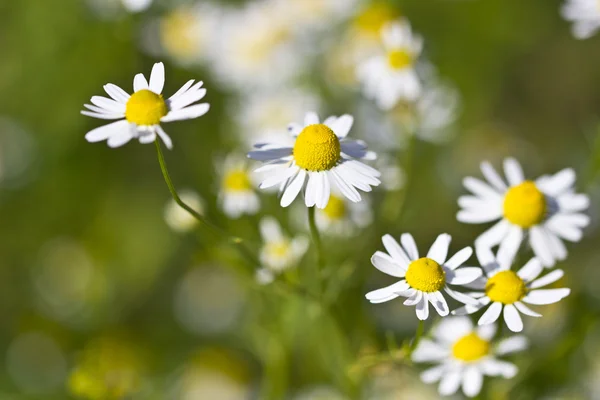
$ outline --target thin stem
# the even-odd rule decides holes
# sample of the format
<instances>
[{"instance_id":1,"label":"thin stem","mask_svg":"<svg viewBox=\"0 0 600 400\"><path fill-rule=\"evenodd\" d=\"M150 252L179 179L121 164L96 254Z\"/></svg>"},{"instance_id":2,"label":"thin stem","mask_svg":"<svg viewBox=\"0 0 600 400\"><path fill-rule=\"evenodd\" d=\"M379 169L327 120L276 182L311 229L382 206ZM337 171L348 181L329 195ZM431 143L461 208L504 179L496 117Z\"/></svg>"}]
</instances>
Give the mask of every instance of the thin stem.
<instances>
[{"instance_id":1,"label":"thin stem","mask_svg":"<svg viewBox=\"0 0 600 400\"><path fill-rule=\"evenodd\" d=\"M315 248L317 257L317 261L315 271L315 286L317 290L317 293L320 293L321 279L321 275L325 265L321 239L316 223L315 216L315 207L308 207L308 218L311 235Z\"/></svg>"},{"instance_id":2,"label":"thin stem","mask_svg":"<svg viewBox=\"0 0 600 400\"><path fill-rule=\"evenodd\" d=\"M409 356L413 354L412 353L416 348L423 334L424 330L424 321L419 319L419 323L416 332L415 337L411 345L410 350Z\"/></svg>"},{"instance_id":3,"label":"thin stem","mask_svg":"<svg viewBox=\"0 0 600 400\"><path fill-rule=\"evenodd\" d=\"M253 263L255 268L260 264L250 249L247 248L242 238L230 235L210 222L199 213L183 201L178 194L172 181L165 162L160 143L158 138L156 138L155 143L160 167L165 181L172 196L174 201L202 224L203 227L211 234L216 234L224 237L229 242L236 245L243 257Z\"/></svg>"}]
</instances>

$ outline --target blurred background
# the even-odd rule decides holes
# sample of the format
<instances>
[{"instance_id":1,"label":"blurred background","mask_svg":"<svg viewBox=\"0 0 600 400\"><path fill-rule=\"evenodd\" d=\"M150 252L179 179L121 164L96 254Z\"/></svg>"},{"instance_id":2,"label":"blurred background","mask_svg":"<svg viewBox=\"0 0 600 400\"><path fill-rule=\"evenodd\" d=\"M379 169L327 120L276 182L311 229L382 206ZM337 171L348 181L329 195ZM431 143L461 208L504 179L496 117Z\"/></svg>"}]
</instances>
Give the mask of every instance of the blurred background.
<instances>
[{"instance_id":1,"label":"blurred background","mask_svg":"<svg viewBox=\"0 0 600 400\"><path fill-rule=\"evenodd\" d=\"M180 0L0 0L0 303L0 399L226 399L437 399L436 387L420 383L419 367L390 362L367 365L364 358L413 336L417 323L414 310L397 301L372 306L364 298L365 292L394 282L371 266L368 258L381 247L381 235L411 232L424 249L443 231L453 235L451 253L471 244L483 227L458 223L455 217L464 175L480 176L479 162L489 160L498 167L505 156L517 157L530 178L571 166L578 172L578 190L592 195L591 223L582 242L570 245L562 285L572 288L571 297L544 309L544 319L528 319L525 332L532 340L531 350L512 359L521 369L514 380L487 379L481 399L599 399L600 362L598 216L600 153L597 111L600 107L600 36L577 41L560 13L562 1L526 2L518 0L285 0L228 1ZM311 109L323 116L351 113L356 118L351 136L364 139L381 156L375 165L384 172L384 184L369 194L361 210L343 204L321 217L326 251L323 303L302 289L310 279L317 258L307 243L306 208L297 201L288 209L280 208L276 193L260 191L260 209L238 215L223 209L223 197L229 193L227 160L242 158L259 139L284 134L287 123L300 120ZM133 142L117 150L84 141L84 133L105 123L78 114L84 104L109 81L131 92L135 73L148 74L158 60L166 63L166 95L172 94L189 79L203 80L211 110L204 118L166 125L176 147L165 155L174 182L186 199L217 225L247 240L264 265L253 265L218 236L208 234L172 203L152 146ZM405 16L425 42L417 67L434 96L424 104L402 104L386 113L364 96L354 74L356 64L376 50L382 24ZM285 272L273 282L259 273L277 253L259 232L265 216L274 216L286 237L295 239L297 253L285 260ZM330 229L342 215L347 219L336 229Z\"/></svg>"}]
</instances>

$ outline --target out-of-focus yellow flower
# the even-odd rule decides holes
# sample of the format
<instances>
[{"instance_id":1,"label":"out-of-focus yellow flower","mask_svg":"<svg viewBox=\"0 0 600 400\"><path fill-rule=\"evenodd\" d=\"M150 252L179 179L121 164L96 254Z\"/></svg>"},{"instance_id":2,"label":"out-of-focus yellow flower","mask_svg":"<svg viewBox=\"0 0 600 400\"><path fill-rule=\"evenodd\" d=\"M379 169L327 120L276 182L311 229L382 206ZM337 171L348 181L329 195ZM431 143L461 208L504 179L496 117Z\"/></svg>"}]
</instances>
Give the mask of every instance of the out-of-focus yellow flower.
<instances>
[{"instance_id":1,"label":"out-of-focus yellow flower","mask_svg":"<svg viewBox=\"0 0 600 400\"><path fill-rule=\"evenodd\" d=\"M121 399L136 392L140 388L142 364L139 353L132 344L113 338L100 338L90 343L83 351L76 366L73 370L68 381L68 388L73 395L83 399L96 400L102 400Z\"/></svg>"}]
</instances>

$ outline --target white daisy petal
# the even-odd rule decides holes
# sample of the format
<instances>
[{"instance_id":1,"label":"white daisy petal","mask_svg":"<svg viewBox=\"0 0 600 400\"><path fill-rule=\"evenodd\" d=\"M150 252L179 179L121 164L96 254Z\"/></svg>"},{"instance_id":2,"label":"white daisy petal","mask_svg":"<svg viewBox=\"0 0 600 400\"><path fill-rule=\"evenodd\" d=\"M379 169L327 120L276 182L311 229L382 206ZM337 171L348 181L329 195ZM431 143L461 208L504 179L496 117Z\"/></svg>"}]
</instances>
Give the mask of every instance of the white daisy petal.
<instances>
[{"instance_id":1,"label":"white daisy petal","mask_svg":"<svg viewBox=\"0 0 600 400\"><path fill-rule=\"evenodd\" d=\"M319 119L318 115L314 112L308 112L305 117L304 121L304 125L306 126L310 125L317 124L319 123Z\"/></svg>"},{"instance_id":2,"label":"white daisy petal","mask_svg":"<svg viewBox=\"0 0 600 400\"><path fill-rule=\"evenodd\" d=\"M441 292L437 291L428 294L429 301L434 307L440 316L444 317L449 314L449 309L446 301L444 297Z\"/></svg>"},{"instance_id":3,"label":"white daisy petal","mask_svg":"<svg viewBox=\"0 0 600 400\"><path fill-rule=\"evenodd\" d=\"M408 233L405 233L401 235L401 243L405 250L411 261L418 260L419 256L418 250L416 244L412 235Z\"/></svg>"},{"instance_id":4,"label":"white daisy petal","mask_svg":"<svg viewBox=\"0 0 600 400\"><path fill-rule=\"evenodd\" d=\"M462 337L470 333L473 329L473 324L469 317L454 317L450 318L444 318L432 329L433 337L439 342L447 344L452 344Z\"/></svg>"},{"instance_id":5,"label":"white daisy petal","mask_svg":"<svg viewBox=\"0 0 600 400\"><path fill-rule=\"evenodd\" d=\"M334 132L338 138L345 138L350 130L353 124L354 119L351 115L345 114L336 119L332 124L327 124Z\"/></svg>"},{"instance_id":6,"label":"white daisy petal","mask_svg":"<svg viewBox=\"0 0 600 400\"><path fill-rule=\"evenodd\" d=\"M160 125L156 125L155 128L156 132L160 138L161 138L165 145L170 151L173 147L172 141L168 134L164 131Z\"/></svg>"},{"instance_id":7,"label":"white daisy petal","mask_svg":"<svg viewBox=\"0 0 600 400\"><path fill-rule=\"evenodd\" d=\"M518 369L514 364L504 361L498 360L493 358L489 358L481 363L481 366L485 374L491 376L501 376L507 379L512 379L517 373Z\"/></svg>"},{"instance_id":8,"label":"white daisy petal","mask_svg":"<svg viewBox=\"0 0 600 400\"><path fill-rule=\"evenodd\" d=\"M498 355L504 355L521 351L527 349L528 345L528 341L526 337L518 335L514 336L501 340L497 345L495 353Z\"/></svg>"},{"instance_id":9,"label":"white daisy petal","mask_svg":"<svg viewBox=\"0 0 600 400\"><path fill-rule=\"evenodd\" d=\"M137 92L141 90L145 90L149 89L149 86L147 81L143 74L139 73L139 74L135 75L133 85L134 92Z\"/></svg>"},{"instance_id":10,"label":"white daisy petal","mask_svg":"<svg viewBox=\"0 0 600 400\"><path fill-rule=\"evenodd\" d=\"M584 194L566 193L558 197L557 201L559 208L561 212L578 212L586 210L589 206L590 201L588 196Z\"/></svg>"},{"instance_id":11,"label":"white daisy petal","mask_svg":"<svg viewBox=\"0 0 600 400\"><path fill-rule=\"evenodd\" d=\"M124 115L122 114L117 114L97 113L84 110L80 112L83 115L89 116L95 118L106 120L108 120L123 119Z\"/></svg>"},{"instance_id":12,"label":"white daisy petal","mask_svg":"<svg viewBox=\"0 0 600 400\"><path fill-rule=\"evenodd\" d=\"M299 172L289 186L285 190L281 199L280 203L282 207L286 207L290 205L295 199L303 187L306 176L306 172L301 168Z\"/></svg>"},{"instance_id":13,"label":"white daisy petal","mask_svg":"<svg viewBox=\"0 0 600 400\"><path fill-rule=\"evenodd\" d=\"M483 339L486 340L491 341L496 333L497 329L497 325L495 324L488 324L486 325L478 326L476 330L478 336Z\"/></svg>"},{"instance_id":14,"label":"white daisy petal","mask_svg":"<svg viewBox=\"0 0 600 400\"><path fill-rule=\"evenodd\" d=\"M133 137L132 131L130 126L126 126L128 127L113 132L107 141L108 146L112 148L116 148L122 146L130 141Z\"/></svg>"},{"instance_id":15,"label":"white daisy petal","mask_svg":"<svg viewBox=\"0 0 600 400\"><path fill-rule=\"evenodd\" d=\"M451 370L446 371L446 375L442 377L440 384L438 388L439 393L443 396L448 396L453 394L457 391L460 386L461 382L461 374L459 368L449 369Z\"/></svg>"},{"instance_id":16,"label":"white daisy petal","mask_svg":"<svg viewBox=\"0 0 600 400\"><path fill-rule=\"evenodd\" d=\"M480 245L483 246L492 247L502 242L502 241L506 236L511 228L511 224L507 220L503 219L496 224L478 237L475 242L476 246Z\"/></svg>"},{"instance_id":17,"label":"white daisy petal","mask_svg":"<svg viewBox=\"0 0 600 400\"><path fill-rule=\"evenodd\" d=\"M164 64L161 62L155 63L152 69L150 77L149 88L152 91L157 94L161 94L164 87L165 79L165 73Z\"/></svg>"},{"instance_id":18,"label":"white daisy petal","mask_svg":"<svg viewBox=\"0 0 600 400\"><path fill-rule=\"evenodd\" d=\"M393 258L386 254L378 250L371 258L371 263L379 270L389 275L397 277L404 277L405 272L397 262Z\"/></svg>"},{"instance_id":19,"label":"white daisy petal","mask_svg":"<svg viewBox=\"0 0 600 400\"><path fill-rule=\"evenodd\" d=\"M85 139L89 142L97 142L105 140L117 133L122 131L129 132L129 121L123 120L106 125L96 128L90 131L85 135Z\"/></svg>"},{"instance_id":20,"label":"white daisy petal","mask_svg":"<svg viewBox=\"0 0 600 400\"><path fill-rule=\"evenodd\" d=\"M319 178L318 177L316 172L312 171L307 173L308 177L305 194L305 203L306 207L313 207L316 203L316 197L317 187L319 183L317 182Z\"/></svg>"},{"instance_id":21,"label":"white daisy petal","mask_svg":"<svg viewBox=\"0 0 600 400\"><path fill-rule=\"evenodd\" d=\"M177 110L171 111L165 116L161 118L161 122L168 122L184 120L193 119L202 116L208 112L211 106L207 103L200 104Z\"/></svg>"},{"instance_id":22,"label":"white daisy petal","mask_svg":"<svg viewBox=\"0 0 600 400\"><path fill-rule=\"evenodd\" d=\"M386 250L395 261L405 270L409 267L410 261L408 257L404 251L395 239L391 235L387 234L382 237L382 241L384 246Z\"/></svg>"},{"instance_id":23,"label":"white daisy petal","mask_svg":"<svg viewBox=\"0 0 600 400\"><path fill-rule=\"evenodd\" d=\"M490 163L486 161L482 162L480 167L483 174L487 181L493 185L499 192L506 192L507 188L506 184Z\"/></svg>"},{"instance_id":24,"label":"white daisy petal","mask_svg":"<svg viewBox=\"0 0 600 400\"><path fill-rule=\"evenodd\" d=\"M471 366L466 368L463 374L462 379L462 388L465 395L469 397L473 397L478 395L481 390L483 382L483 376L478 367L476 366Z\"/></svg>"},{"instance_id":25,"label":"white daisy petal","mask_svg":"<svg viewBox=\"0 0 600 400\"><path fill-rule=\"evenodd\" d=\"M485 199L498 200L500 197L500 193L498 192L486 183L476 178L470 177L466 177L463 181L463 185L469 190L473 193Z\"/></svg>"},{"instance_id":26,"label":"white daisy petal","mask_svg":"<svg viewBox=\"0 0 600 400\"><path fill-rule=\"evenodd\" d=\"M176 92L169 98L170 101L174 101L176 99L181 95L187 92L194 84L195 80L190 80L185 84ZM199 86L202 86L203 82L199 82Z\"/></svg>"},{"instance_id":27,"label":"white daisy petal","mask_svg":"<svg viewBox=\"0 0 600 400\"><path fill-rule=\"evenodd\" d=\"M502 303L494 302L488 308L480 318L478 321L478 325L483 325L492 323L496 321L500 315L503 307Z\"/></svg>"},{"instance_id":28,"label":"white daisy petal","mask_svg":"<svg viewBox=\"0 0 600 400\"><path fill-rule=\"evenodd\" d=\"M124 114L126 110L126 105L118 102L112 99L107 98L102 96L93 96L90 101L95 105L105 110L109 113L113 113Z\"/></svg>"},{"instance_id":29,"label":"white daisy petal","mask_svg":"<svg viewBox=\"0 0 600 400\"><path fill-rule=\"evenodd\" d=\"M451 297L460 302L464 304L470 305L474 305L474 306L479 304L479 301L463 293L455 291L446 286L444 289Z\"/></svg>"},{"instance_id":30,"label":"white daisy petal","mask_svg":"<svg viewBox=\"0 0 600 400\"><path fill-rule=\"evenodd\" d=\"M432 259L442 266L445 263L448 251L449 246L451 241L451 236L445 233L438 236L429 250L426 257Z\"/></svg>"},{"instance_id":31,"label":"white daisy petal","mask_svg":"<svg viewBox=\"0 0 600 400\"><path fill-rule=\"evenodd\" d=\"M502 269L509 269L517 253L522 242L523 236L523 231L521 227L513 225L509 229L507 235L501 243L498 250L497 259Z\"/></svg>"},{"instance_id":32,"label":"white daisy petal","mask_svg":"<svg viewBox=\"0 0 600 400\"><path fill-rule=\"evenodd\" d=\"M121 103L125 103L129 100L130 96L130 95L121 88L119 86L112 84L108 84L104 85L104 89L109 96L116 101Z\"/></svg>"},{"instance_id":33,"label":"white daisy petal","mask_svg":"<svg viewBox=\"0 0 600 400\"><path fill-rule=\"evenodd\" d=\"M503 316L504 314L504 319L509 329L514 332L521 332L523 328L523 323L519 313L515 307L515 306L511 304L504 305L504 309Z\"/></svg>"},{"instance_id":34,"label":"white daisy petal","mask_svg":"<svg viewBox=\"0 0 600 400\"><path fill-rule=\"evenodd\" d=\"M429 315L429 306L428 295L427 293L423 293L423 297L420 302L416 305L416 314L418 319L421 320L427 320L427 319Z\"/></svg>"},{"instance_id":35,"label":"white daisy petal","mask_svg":"<svg viewBox=\"0 0 600 400\"><path fill-rule=\"evenodd\" d=\"M548 285L557 281L561 278L563 277L564 273L562 270L554 270L546 275L534 281L530 284L528 286L529 288L534 289L540 288Z\"/></svg>"},{"instance_id":36,"label":"white daisy petal","mask_svg":"<svg viewBox=\"0 0 600 400\"><path fill-rule=\"evenodd\" d=\"M535 258L531 258L516 274L526 282L530 282L539 276L543 269L543 267L539 259Z\"/></svg>"},{"instance_id":37,"label":"white daisy petal","mask_svg":"<svg viewBox=\"0 0 600 400\"><path fill-rule=\"evenodd\" d=\"M517 309L518 310L522 313L529 316L536 317L541 317L542 315L532 310L524 304L520 302L513 303Z\"/></svg>"},{"instance_id":38,"label":"white daisy petal","mask_svg":"<svg viewBox=\"0 0 600 400\"><path fill-rule=\"evenodd\" d=\"M423 382L427 384L433 383L439 381L442 377L443 376L446 369L446 366L442 364L431 368L426 370L421 373L420 377Z\"/></svg>"},{"instance_id":39,"label":"white daisy petal","mask_svg":"<svg viewBox=\"0 0 600 400\"><path fill-rule=\"evenodd\" d=\"M485 207L487 208L474 209L462 210L458 212L456 217L459 222L473 224L485 223L490 222L496 220L502 216L502 212L500 207Z\"/></svg>"},{"instance_id":40,"label":"white daisy petal","mask_svg":"<svg viewBox=\"0 0 600 400\"><path fill-rule=\"evenodd\" d=\"M404 305L409 306L413 306L421 302L422 302L423 296L423 292L416 290L415 291L415 292L410 295L403 303Z\"/></svg>"},{"instance_id":41,"label":"white daisy petal","mask_svg":"<svg viewBox=\"0 0 600 400\"><path fill-rule=\"evenodd\" d=\"M471 257L473 251L471 247L465 247L453 255L444 265L450 269L453 270L459 267Z\"/></svg>"},{"instance_id":42,"label":"white daisy petal","mask_svg":"<svg viewBox=\"0 0 600 400\"><path fill-rule=\"evenodd\" d=\"M504 171L507 179L510 186L514 186L519 184L524 181L524 175L520 164L513 158L508 158L504 160Z\"/></svg>"},{"instance_id":43,"label":"white daisy petal","mask_svg":"<svg viewBox=\"0 0 600 400\"><path fill-rule=\"evenodd\" d=\"M397 297L408 290L409 286L404 279L400 281L395 283L391 285L384 288L375 290L370 292L365 295L366 299L372 302L374 301L394 295Z\"/></svg>"},{"instance_id":44,"label":"white daisy petal","mask_svg":"<svg viewBox=\"0 0 600 400\"><path fill-rule=\"evenodd\" d=\"M270 188L274 186L280 185L282 182L286 182L291 177L295 176L298 171L298 168L285 168L272 175L265 179L259 186L261 189Z\"/></svg>"},{"instance_id":45,"label":"white daisy petal","mask_svg":"<svg viewBox=\"0 0 600 400\"><path fill-rule=\"evenodd\" d=\"M458 269L454 271L449 271L447 279L447 283L454 285L463 285L472 282L482 275L482 270L478 267L464 267Z\"/></svg>"},{"instance_id":46,"label":"white daisy petal","mask_svg":"<svg viewBox=\"0 0 600 400\"><path fill-rule=\"evenodd\" d=\"M549 245L543 228L535 226L530 229L530 243L533 250L536 256L541 262L544 266L549 267L553 266L555 262L553 255L548 245Z\"/></svg>"},{"instance_id":47,"label":"white daisy petal","mask_svg":"<svg viewBox=\"0 0 600 400\"><path fill-rule=\"evenodd\" d=\"M562 240L550 230L546 230L545 233L546 238L548 241L549 247L554 257L559 261L564 261L568 254L566 247Z\"/></svg>"},{"instance_id":48,"label":"white daisy petal","mask_svg":"<svg viewBox=\"0 0 600 400\"><path fill-rule=\"evenodd\" d=\"M431 340L425 338L420 340L417 347L410 356L414 362L433 362L437 361L442 360L447 357L447 350L435 342Z\"/></svg>"},{"instance_id":49,"label":"white daisy petal","mask_svg":"<svg viewBox=\"0 0 600 400\"><path fill-rule=\"evenodd\" d=\"M539 305L543 305L555 303L566 297L570 294L570 289L566 288L562 288L558 289L542 289L534 290L528 293L523 299L523 301L529 304Z\"/></svg>"},{"instance_id":50,"label":"white daisy petal","mask_svg":"<svg viewBox=\"0 0 600 400\"><path fill-rule=\"evenodd\" d=\"M354 202L358 202L361 200L361 196L357 190L353 187L344 181L344 180L335 169L331 169L333 170L328 171L329 174L333 179L337 186L345 197Z\"/></svg>"},{"instance_id":51,"label":"white daisy petal","mask_svg":"<svg viewBox=\"0 0 600 400\"><path fill-rule=\"evenodd\" d=\"M568 189L574 185L576 179L576 175L573 169L569 168L562 170L555 174L544 182L541 186L542 191L546 194L552 196L557 196L568 190Z\"/></svg>"}]
</instances>

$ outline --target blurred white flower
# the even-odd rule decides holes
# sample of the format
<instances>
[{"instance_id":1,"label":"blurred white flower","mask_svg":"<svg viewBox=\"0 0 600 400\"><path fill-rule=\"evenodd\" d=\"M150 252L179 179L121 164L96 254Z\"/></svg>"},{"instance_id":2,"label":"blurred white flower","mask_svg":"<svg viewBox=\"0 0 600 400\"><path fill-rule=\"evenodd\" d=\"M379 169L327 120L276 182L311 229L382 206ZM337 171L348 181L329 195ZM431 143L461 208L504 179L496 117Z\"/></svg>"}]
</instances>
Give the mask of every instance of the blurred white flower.
<instances>
[{"instance_id":1,"label":"blurred white flower","mask_svg":"<svg viewBox=\"0 0 600 400\"><path fill-rule=\"evenodd\" d=\"M154 0L121 0L126 9L131 12L141 12L149 8L153 1Z\"/></svg>"},{"instance_id":2,"label":"blurred white flower","mask_svg":"<svg viewBox=\"0 0 600 400\"><path fill-rule=\"evenodd\" d=\"M214 34L218 31L222 18L222 9L213 3L202 2L191 5L181 5L149 23L144 32L144 47L153 55L167 56L179 65L188 66L197 64L211 60L215 51L221 51L217 48Z\"/></svg>"},{"instance_id":3,"label":"blurred white flower","mask_svg":"<svg viewBox=\"0 0 600 400\"><path fill-rule=\"evenodd\" d=\"M244 90L259 87L276 87L281 84L287 82L306 68L302 57L298 56L297 45L293 34L294 26L285 4L272 0L250 2L242 10L232 10L225 13L222 22L216 45L220 50L215 53L213 70L224 84L240 90Z\"/></svg>"},{"instance_id":4,"label":"blurred white flower","mask_svg":"<svg viewBox=\"0 0 600 400\"><path fill-rule=\"evenodd\" d=\"M167 100L163 100L162 92L165 81L165 72L163 63L155 63L148 82L142 73L136 75L133 83L134 93L130 95L116 85L108 84L103 87L110 98L95 95L91 99L93 105L85 104L86 110L80 112L84 115L105 120L120 120L87 132L85 137L88 142L96 142L106 140L110 147L118 147L124 145L132 139L138 139L140 143L152 143L158 135L170 150L172 146L172 141L162 128L160 123L191 119L204 115L209 109L209 103L190 105L204 98L207 90L201 88L203 83L199 82L194 85L194 80L189 81L171 97Z\"/></svg>"},{"instance_id":5,"label":"blurred white flower","mask_svg":"<svg viewBox=\"0 0 600 400\"><path fill-rule=\"evenodd\" d=\"M422 50L422 41L421 37L413 34L410 24L405 18L398 22L390 23L382 28L382 38L385 52L374 56L359 64L356 71L357 77L363 86L366 97L375 101L378 106L385 110L390 110L401 100L415 101L421 94L421 84L414 67L416 61Z\"/></svg>"},{"instance_id":6,"label":"blurred white flower","mask_svg":"<svg viewBox=\"0 0 600 400\"><path fill-rule=\"evenodd\" d=\"M487 182L471 177L464 178L463 185L475 195L460 196L458 203L462 209L457 215L458 220L465 223L486 223L500 219L498 223L477 238L476 245L492 247L499 244L498 258L512 259L517 252L526 234L528 234L531 247L544 266L551 267L558 261L564 260L568 254L562 239L575 242L582 238L582 229L589 224L589 217L581 212L589 207L589 196L575 193L573 188L576 178L575 172L569 168L561 171L552 176L545 175L535 180L525 180L521 165L514 158L506 158L504 162L504 170L509 186L488 162L481 163L481 170Z\"/></svg>"},{"instance_id":7,"label":"blurred white flower","mask_svg":"<svg viewBox=\"0 0 600 400\"><path fill-rule=\"evenodd\" d=\"M469 293L480 301L475 305L467 305L452 312L456 315L462 315L475 313L491 303L478 322L479 326L495 322L503 311L504 320L509 329L514 332L520 332L523 328L523 323L519 311L527 316L542 317L538 313L531 310L524 303L542 305L556 303L570 294L570 289L566 288L544 289L538 289L555 282L563 276L563 270L555 270L542 277L538 278L544 268L538 258L532 258L520 269L516 273L510 269L514 261L505 254L495 257L489 248L479 245L476 250L479 261L485 274L466 286L483 292Z\"/></svg>"},{"instance_id":8,"label":"blurred white flower","mask_svg":"<svg viewBox=\"0 0 600 400\"><path fill-rule=\"evenodd\" d=\"M312 31L323 28L330 29L335 24L350 16L355 8L358 0L279 0L286 8L289 14L289 18L294 20L297 25L297 29L305 31Z\"/></svg>"},{"instance_id":9,"label":"blurred white flower","mask_svg":"<svg viewBox=\"0 0 600 400\"><path fill-rule=\"evenodd\" d=\"M346 199L339 193L332 193L327 206L323 209L317 210L316 217L317 226L323 231L332 235L348 237L357 233L359 229L367 226L372 222L373 218L371 207L368 199L358 203L352 202Z\"/></svg>"},{"instance_id":10,"label":"blurred white flower","mask_svg":"<svg viewBox=\"0 0 600 400\"><path fill-rule=\"evenodd\" d=\"M600 27L600 2L597 0L566 0L561 10L563 18L573 23L572 30L573 35L578 39L586 39L594 35Z\"/></svg>"},{"instance_id":11,"label":"blurred white flower","mask_svg":"<svg viewBox=\"0 0 600 400\"><path fill-rule=\"evenodd\" d=\"M260 230L262 239L264 244L260 252L260 260L263 266L257 272L256 277L259 283L265 284L271 282L275 275L295 266L296 266L308 248L308 239L304 236L299 235L291 239L284 235L279 224L275 218L271 217L264 217L260 223Z\"/></svg>"},{"instance_id":12,"label":"blurred white flower","mask_svg":"<svg viewBox=\"0 0 600 400\"><path fill-rule=\"evenodd\" d=\"M475 280L483 274L479 267L466 267L458 268L472 255L472 249L468 247L463 248L447 261L447 257L451 238L449 234L440 234L429 250L426 257L419 257L418 249L412 235L406 233L401 236L402 247L391 235L383 236L382 241L388 253L378 251L372 256L371 261L376 268L389 275L403 279L398 282L387 287L369 292L365 297L372 303L381 303L392 300L400 296L407 297L404 304L408 306L416 305L416 315L421 320L426 320L429 315L429 302L433 305L440 316L445 316L449 314L448 305L441 291L443 289L449 295L458 301L467 304L477 305L478 301L467 295L450 289L447 284L463 286Z\"/></svg>"},{"instance_id":13,"label":"blurred white flower","mask_svg":"<svg viewBox=\"0 0 600 400\"><path fill-rule=\"evenodd\" d=\"M401 189L404 187L406 180L406 175L403 169L399 166L397 161L391 156L383 155L384 156L379 156L376 162L376 167L381 173L381 178L382 186L385 190L392 191L396 191Z\"/></svg>"},{"instance_id":14,"label":"blurred white flower","mask_svg":"<svg viewBox=\"0 0 600 400\"><path fill-rule=\"evenodd\" d=\"M496 343L492 342L496 329L496 325L489 325L475 328L468 317L450 317L440 321L433 331L433 339L422 339L412 355L412 361L439 364L421 373L421 379L426 383L432 383L440 381L438 392L444 396L453 395L462 385L462 390L466 396L471 397L477 396L481 390L484 376L500 376L508 380L516 375L517 367L513 364L499 359L496 357L525 350L527 346L527 339L523 336L511 336Z\"/></svg>"},{"instance_id":15,"label":"blurred white flower","mask_svg":"<svg viewBox=\"0 0 600 400\"><path fill-rule=\"evenodd\" d=\"M249 145L266 142L284 145L293 145L293 139L286 130L290 121L300 120L305 114L306 110L315 110L319 108L320 99L317 95L303 88L286 86L284 90L280 88L254 90L246 94L240 102L235 114L237 119L241 139Z\"/></svg>"},{"instance_id":16,"label":"blurred white flower","mask_svg":"<svg viewBox=\"0 0 600 400\"><path fill-rule=\"evenodd\" d=\"M198 222L189 212L182 208L171 198L165 207L164 216L165 221L170 228L178 232L187 232L191 230L196 226ZM178 194L182 201L199 213L203 215L204 209L203 201L196 192L189 190L183 190Z\"/></svg>"},{"instance_id":17,"label":"blurred white flower","mask_svg":"<svg viewBox=\"0 0 600 400\"><path fill-rule=\"evenodd\" d=\"M226 215L231 218L238 218L244 214L252 215L257 213L260 207L260 200L256 192L251 172L248 170L247 159L234 155L229 155L220 167L221 171L221 185L219 193L219 202L220 206Z\"/></svg>"},{"instance_id":18,"label":"blurred white flower","mask_svg":"<svg viewBox=\"0 0 600 400\"><path fill-rule=\"evenodd\" d=\"M331 116L320 124L318 115L311 112L306 115L303 124L293 123L289 125L289 132L295 140L293 147L265 144L255 144L256 150L249 153L248 157L267 163L255 172L268 172L270 176L261 183L260 188L279 186L282 193L281 206L286 207L290 205L305 186L305 205L309 207L316 206L322 209L328 204L333 181L344 196L354 202L359 202L361 197L356 188L369 193L372 186L378 186L380 173L376 170L357 160L375 160L375 153L367 151L367 145L362 141L345 139L353 124L353 117L347 114L340 117Z\"/></svg>"}]
</instances>

